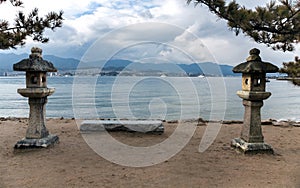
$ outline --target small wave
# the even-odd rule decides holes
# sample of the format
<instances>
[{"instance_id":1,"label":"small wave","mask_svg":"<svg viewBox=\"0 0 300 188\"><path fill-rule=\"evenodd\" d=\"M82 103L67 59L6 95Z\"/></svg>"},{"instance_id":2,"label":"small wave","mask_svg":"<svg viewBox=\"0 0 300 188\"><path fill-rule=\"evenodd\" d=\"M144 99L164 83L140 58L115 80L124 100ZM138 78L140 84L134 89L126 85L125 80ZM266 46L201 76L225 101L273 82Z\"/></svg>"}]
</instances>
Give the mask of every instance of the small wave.
<instances>
[{"instance_id":1,"label":"small wave","mask_svg":"<svg viewBox=\"0 0 300 188\"><path fill-rule=\"evenodd\" d=\"M293 118L289 118L285 119L287 118L283 118L276 120L280 122L281 121L285 121L292 122L290 121L299 123L300 122L300 118L292 117Z\"/></svg>"}]
</instances>

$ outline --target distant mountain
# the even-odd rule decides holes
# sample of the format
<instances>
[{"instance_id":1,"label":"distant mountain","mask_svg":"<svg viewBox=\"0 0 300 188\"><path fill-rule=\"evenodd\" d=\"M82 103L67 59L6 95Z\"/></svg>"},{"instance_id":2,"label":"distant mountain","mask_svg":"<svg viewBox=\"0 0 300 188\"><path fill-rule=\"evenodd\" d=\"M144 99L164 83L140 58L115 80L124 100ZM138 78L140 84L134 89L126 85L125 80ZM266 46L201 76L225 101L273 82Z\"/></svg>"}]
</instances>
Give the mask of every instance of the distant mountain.
<instances>
[{"instance_id":1,"label":"distant mountain","mask_svg":"<svg viewBox=\"0 0 300 188\"><path fill-rule=\"evenodd\" d=\"M80 63L80 60L72 58L63 58L52 55L44 55L43 58L53 63L56 68L60 71L73 71L79 68L87 69L100 68L102 67L102 71L110 72L119 72L123 70L123 72L140 73L142 72L147 73L157 73L173 75L181 75L196 76L200 75L215 76L238 76L232 72L232 66L228 65L220 65L215 63L207 62L189 64L185 64L159 63L147 63L133 62L129 60L119 59L115 59L107 61L103 61L85 62ZM16 63L25 58L28 58L29 54L22 54L18 55L11 53L7 54L0 54L0 71L4 72L8 71L12 71L13 64Z\"/></svg>"},{"instance_id":2,"label":"distant mountain","mask_svg":"<svg viewBox=\"0 0 300 188\"><path fill-rule=\"evenodd\" d=\"M57 69L60 70L76 70L77 67L80 61L76 59L72 58L63 58L52 55L44 55L43 58L48 61L52 62Z\"/></svg>"},{"instance_id":3,"label":"distant mountain","mask_svg":"<svg viewBox=\"0 0 300 188\"><path fill-rule=\"evenodd\" d=\"M53 63L57 69L62 70L75 70L77 67L80 61L76 59L70 58L63 58L51 55L44 55L43 57L44 59ZM14 64L20 61L20 60L28 58L30 56L27 54L22 54L18 55L11 53L7 54L0 54L0 70L3 71L12 71L13 64Z\"/></svg>"},{"instance_id":4,"label":"distant mountain","mask_svg":"<svg viewBox=\"0 0 300 188\"><path fill-rule=\"evenodd\" d=\"M191 75L198 75L203 74L203 72L199 65L195 63L191 64L179 64L180 67L184 70L186 74Z\"/></svg>"},{"instance_id":5,"label":"distant mountain","mask_svg":"<svg viewBox=\"0 0 300 188\"><path fill-rule=\"evenodd\" d=\"M188 64L179 64L180 67L185 71L187 75L192 76L204 75L211 76L235 76L231 69L234 67L227 65L221 65L214 63L208 62L205 62L201 63L195 63L187 65Z\"/></svg>"},{"instance_id":6,"label":"distant mountain","mask_svg":"<svg viewBox=\"0 0 300 188\"><path fill-rule=\"evenodd\" d=\"M157 63L159 64L151 63L143 63L135 62L127 66L125 70L129 70L139 72L159 72L167 74L172 74L194 76L204 75L211 76L236 76L232 71L233 66L225 65L217 65L219 64L209 62L189 64L183 64L161 63Z\"/></svg>"},{"instance_id":7,"label":"distant mountain","mask_svg":"<svg viewBox=\"0 0 300 188\"><path fill-rule=\"evenodd\" d=\"M109 67L113 67L124 68L131 64L132 62L132 61L120 59L114 59L110 60L106 62L105 61L105 66L104 66L107 70Z\"/></svg>"},{"instance_id":8,"label":"distant mountain","mask_svg":"<svg viewBox=\"0 0 300 188\"><path fill-rule=\"evenodd\" d=\"M0 54L0 70L5 71L11 71L12 69L13 64L18 62L23 59L28 57L28 54L22 54L18 55L11 53L7 54Z\"/></svg>"}]
</instances>

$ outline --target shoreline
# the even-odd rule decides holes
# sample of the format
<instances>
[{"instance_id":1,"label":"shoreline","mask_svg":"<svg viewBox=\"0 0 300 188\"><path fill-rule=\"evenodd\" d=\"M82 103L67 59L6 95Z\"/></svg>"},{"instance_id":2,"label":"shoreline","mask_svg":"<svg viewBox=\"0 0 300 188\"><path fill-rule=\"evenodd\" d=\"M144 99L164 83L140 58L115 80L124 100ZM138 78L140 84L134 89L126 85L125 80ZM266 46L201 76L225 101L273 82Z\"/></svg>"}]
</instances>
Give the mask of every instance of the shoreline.
<instances>
[{"instance_id":1,"label":"shoreline","mask_svg":"<svg viewBox=\"0 0 300 188\"><path fill-rule=\"evenodd\" d=\"M230 125L231 124L243 124L243 120L207 120L200 118L196 119L192 119L174 120L168 120L152 119L155 120L161 121L164 123L168 123L173 124L181 122L197 123L197 126L206 125L204 124L211 123L217 123ZM285 126L289 126L300 127L300 121L285 120L281 120L270 119L266 120L261 120L261 125ZM0 121L15 121L26 120L29 118L27 117L0 117ZM72 118L57 117L53 118L52 117L50 118L46 118L46 120L76 120L74 117ZM120 120L131 120L129 119L125 119L105 118L100 118L98 119L92 119L95 120L117 121ZM148 120L150 119L133 119L138 121ZM90 120L88 119L83 119L86 120Z\"/></svg>"},{"instance_id":2,"label":"shoreline","mask_svg":"<svg viewBox=\"0 0 300 188\"><path fill-rule=\"evenodd\" d=\"M300 78L298 77L295 78L289 77L284 78L286 77L282 78L278 78L275 80L284 81L288 81L293 83L294 85L299 86L300 86Z\"/></svg>"}]
</instances>

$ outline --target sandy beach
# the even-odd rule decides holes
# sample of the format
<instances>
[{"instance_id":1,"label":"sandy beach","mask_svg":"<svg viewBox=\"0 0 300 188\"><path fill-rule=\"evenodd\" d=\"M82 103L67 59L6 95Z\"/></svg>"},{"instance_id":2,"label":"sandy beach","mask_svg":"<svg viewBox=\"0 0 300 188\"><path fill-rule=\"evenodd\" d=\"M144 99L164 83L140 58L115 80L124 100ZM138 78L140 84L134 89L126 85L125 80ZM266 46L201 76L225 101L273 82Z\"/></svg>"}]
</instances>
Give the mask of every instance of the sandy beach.
<instances>
[{"instance_id":1,"label":"sandy beach","mask_svg":"<svg viewBox=\"0 0 300 188\"><path fill-rule=\"evenodd\" d=\"M231 124L223 124L218 136L214 142L205 152L201 153L197 149L207 125L198 126L195 133L190 141L182 151L165 162L153 166L140 168L126 167L109 162L94 152L85 142L74 120L70 119L47 119L47 127L50 132L59 136L60 142L54 146L44 149L14 150L13 146L16 142L24 137L27 126L27 118L2 118L0 122L0 148L0 187L26 187L30 188L41 187L154 187L260 187L300 187L300 127L285 125L279 126L263 125L264 140L274 148L275 155L262 154L252 155L246 155L239 153L230 146L230 140L239 136L241 129L241 124L237 123ZM161 135L121 132L110 133L113 137L124 143L136 146L143 145L152 145L160 142L172 134L177 125L173 122L164 122L165 133ZM188 124L192 122L185 122L180 125Z\"/></svg>"}]
</instances>

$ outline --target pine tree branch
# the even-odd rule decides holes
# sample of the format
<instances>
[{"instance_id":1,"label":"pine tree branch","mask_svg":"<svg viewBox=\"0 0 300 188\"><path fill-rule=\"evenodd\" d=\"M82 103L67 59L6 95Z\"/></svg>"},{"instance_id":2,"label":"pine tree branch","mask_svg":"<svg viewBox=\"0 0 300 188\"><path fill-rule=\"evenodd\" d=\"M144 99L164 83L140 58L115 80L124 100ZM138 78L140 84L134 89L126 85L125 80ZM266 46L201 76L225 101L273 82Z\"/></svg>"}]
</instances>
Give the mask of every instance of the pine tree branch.
<instances>
[{"instance_id":1,"label":"pine tree branch","mask_svg":"<svg viewBox=\"0 0 300 188\"><path fill-rule=\"evenodd\" d=\"M17 45L24 45L27 37L32 37L33 40L44 43L49 41L50 38L44 37L44 32L47 28L53 30L58 27L62 27L63 16L62 18L63 12L61 11L58 13L53 12L49 12L45 17L39 17L37 8L34 8L26 17L22 11L18 12L17 16L14 23L14 26L9 27L9 23L4 20L0 20L0 49L16 48ZM18 0L9 0L15 6L19 6L23 3ZM0 4L6 1L7 0L0 0Z\"/></svg>"},{"instance_id":2,"label":"pine tree branch","mask_svg":"<svg viewBox=\"0 0 300 188\"><path fill-rule=\"evenodd\" d=\"M272 1L264 7L258 7L254 10L248 9L242 7L234 1L230 1L227 6L225 0L194 0L195 6L202 4L208 7L211 12L216 15L220 18L226 20L228 25L229 29L234 31L238 36L241 31L252 38L257 42L264 43L269 46L276 50L280 49L284 51L288 50L290 51L294 49L293 43L298 43L300 38L300 3L294 4L287 0L282 0L280 5L276 5L274 1ZM187 0L187 3L190 4L193 0Z\"/></svg>"}]
</instances>

